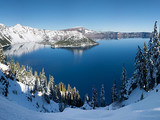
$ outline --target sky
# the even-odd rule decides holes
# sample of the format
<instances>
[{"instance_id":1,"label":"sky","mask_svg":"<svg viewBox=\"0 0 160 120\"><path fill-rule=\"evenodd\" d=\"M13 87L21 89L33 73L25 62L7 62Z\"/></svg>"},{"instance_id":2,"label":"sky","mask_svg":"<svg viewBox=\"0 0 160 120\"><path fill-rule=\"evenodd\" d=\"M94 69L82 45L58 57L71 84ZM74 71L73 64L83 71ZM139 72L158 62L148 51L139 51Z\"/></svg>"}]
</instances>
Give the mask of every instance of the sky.
<instances>
[{"instance_id":1,"label":"sky","mask_svg":"<svg viewBox=\"0 0 160 120\"><path fill-rule=\"evenodd\" d=\"M81 26L90 29L98 31L105 31L128 32L152 32L154 23L156 20L160 20L160 0L0 0L0 23L4 24L8 26L12 26L17 24L21 24L25 26L30 26L36 28L54 30L67 29L65 28L77 27Z\"/></svg>"}]
</instances>

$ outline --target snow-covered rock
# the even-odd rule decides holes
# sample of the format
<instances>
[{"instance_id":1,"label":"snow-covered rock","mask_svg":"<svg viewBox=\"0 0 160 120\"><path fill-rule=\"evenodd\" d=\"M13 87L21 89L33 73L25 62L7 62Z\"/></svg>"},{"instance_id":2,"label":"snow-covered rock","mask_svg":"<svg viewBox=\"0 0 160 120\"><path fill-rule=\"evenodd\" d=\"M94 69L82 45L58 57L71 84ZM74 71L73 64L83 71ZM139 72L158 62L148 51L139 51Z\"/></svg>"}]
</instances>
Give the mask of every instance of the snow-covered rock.
<instances>
[{"instance_id":1,"label":"snow-covered rock","mask_svg":"<svg viewBox=\"0 0 160 120\"><path fill-rule=\"evenodd\" d=\"M74 36L82 36L84 35L80 32L76 31L72 31L58 30L60 31L52 30L38 29L30 27L24 26L23 26L20 24L18 24L14 26L8 27L3 24L0 24L0 38L2 42L2 40L4 41L8 41L12 44L22 43L29 42L47 42L52 43L56 41L63 40L69 37Z\"/></svg>"}]
</instances>

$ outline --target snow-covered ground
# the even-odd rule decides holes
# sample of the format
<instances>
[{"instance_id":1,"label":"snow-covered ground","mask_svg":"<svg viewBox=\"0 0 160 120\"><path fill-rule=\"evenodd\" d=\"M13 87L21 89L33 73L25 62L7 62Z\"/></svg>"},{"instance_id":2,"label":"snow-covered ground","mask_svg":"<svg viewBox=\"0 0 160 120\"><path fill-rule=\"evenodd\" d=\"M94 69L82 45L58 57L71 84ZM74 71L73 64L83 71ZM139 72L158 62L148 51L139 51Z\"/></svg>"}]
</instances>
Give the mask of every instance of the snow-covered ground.
<instances>
[{"instance_id":1,"label":"snow-covered ground","mask_svg":"<svg viewBox=\"0 0 160 120\"><path fill-rule=\"evenodd\" d=\"M68 108L63 111L65 112L53 113L42 113L30 110L14 102L9 100L4 97L0 96L0 120L31 120L29 119L38 120L159 120L160 118L160 87L159 85L156 89L148 93L148 95L142 100L136 103L133 103L131 104L116 110L108 110L108 107L96 109L97 110L85 110L73 108ZM158 92L155 91L158 90Z\"/></svg>"}]
</instances>

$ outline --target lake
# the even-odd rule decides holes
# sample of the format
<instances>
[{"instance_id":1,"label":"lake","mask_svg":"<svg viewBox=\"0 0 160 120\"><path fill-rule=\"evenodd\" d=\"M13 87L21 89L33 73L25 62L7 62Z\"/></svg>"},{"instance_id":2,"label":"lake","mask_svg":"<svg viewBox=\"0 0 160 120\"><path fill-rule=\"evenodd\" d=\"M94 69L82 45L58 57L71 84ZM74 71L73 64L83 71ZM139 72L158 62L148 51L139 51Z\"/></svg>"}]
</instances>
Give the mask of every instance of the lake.
<instances>
[{"instance_id":1,"label":"lake","mask_svg":"<svg viewBox=\"0 0 160 120\"><path fill-rule=\"evenodd\" d=\"M41 45L33 43L29 43L10 46L10 48L4 51L6 55L13 55L15 61L19 61L20 64L32 66L33 70L41 71L44 66L45 72L48 78L49 74L53 75L56 83L62 82L66 84L70 84L73 88L74 85L79 91L82 99L87 92L91 98L92 94L92 87L95 86L98 91L98 96L100 96L100 92L101 84L104 84L106 94L106 102L109 103L111 102L111 88L114 80L116 80L118 88L120 87L120 80L122 69L122 65L124 64L126 68L127 72L127 78L131 77L134 70L134 60L137 50L138 45L143 48L144 42L148 43L149 39L135 38L129 38L131 39L109 40L101 40L97 41L99 45L87 48L81 48L77 49L73 48L63 49L57 48L59 49L53 49L48 46Z\"/></svg>"}]
</instances>

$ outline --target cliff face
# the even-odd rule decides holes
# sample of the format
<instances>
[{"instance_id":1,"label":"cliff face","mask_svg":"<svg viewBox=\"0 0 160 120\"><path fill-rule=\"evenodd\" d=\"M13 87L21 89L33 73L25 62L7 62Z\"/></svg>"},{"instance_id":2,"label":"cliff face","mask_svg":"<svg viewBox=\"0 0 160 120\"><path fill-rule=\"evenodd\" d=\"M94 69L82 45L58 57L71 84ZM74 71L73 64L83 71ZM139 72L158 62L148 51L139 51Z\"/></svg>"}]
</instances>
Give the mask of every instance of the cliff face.
<instances>
[{"instance_id":1,"label":"cliff face","mask_svg":"<svg viewBox=\"0 0 160 120\"><path fill-rule=\"evenodd\" d=\"M150 38L151 37L151 33L143 32L137 32L127 33L113 32L104 32L100 33L93 33L85 34L85 36L91 39L114 39L129 38Z\"/></svg>"},{"instance_id":2,"label":"cliff face","mask_svg":"<svg viewBox=\"0 0 160 120\"><path fill-rule=\"evenodd\" d=\"M77 27L75 28L71 28L63 30L64 31L76 31L81 33L85 36L91 39L113 39L128 38L150 38L152 34L148 32L129 32L131 33L123 32L99 32L91 30L89 30L83 27Z\"/></svg>"}]
</instances>

